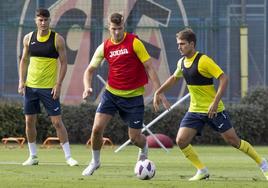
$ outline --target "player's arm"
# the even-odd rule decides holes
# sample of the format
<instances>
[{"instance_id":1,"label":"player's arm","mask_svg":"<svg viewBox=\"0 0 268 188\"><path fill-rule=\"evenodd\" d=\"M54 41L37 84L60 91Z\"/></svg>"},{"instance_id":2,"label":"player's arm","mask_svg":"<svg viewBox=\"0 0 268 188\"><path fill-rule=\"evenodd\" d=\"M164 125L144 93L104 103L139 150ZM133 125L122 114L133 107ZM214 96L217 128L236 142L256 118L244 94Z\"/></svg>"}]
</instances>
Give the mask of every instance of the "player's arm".
<instances>
[{"instance_id":1,"label":"player's arm","mask_svg":"<svg viewBox=\"0 0 268 188\"><path fill-rule=\"evenodd\" d=\"M208 111L208 117L211 118L212 118L217 115L217 113L218 105L225 91L228 84L228 78L226 74L225 75L223 71L215 62L215 61L207 56L202 56L200 60L200 65L201 73L202 75L202 70L204 70L203 73L206 76L211 77L213 77L219 80L219 83L217 91L213 101L210 105ZM208 73L206 75L204 73Z\"/></svg>"},{"instance_id":2,"label":"player's arm","mask_svg":"<svg viewBox=\"0 0 268 188\"><path fill-rule=\"evenodd\" d=\"M67 70L67 59L66 50L65 41L63 37L61 35L57 34L56 35L56 47L59 55L59 59L60 67L59 73L56 84L53 88L52 91L53 99L57 99L60 95L60 94L62 83L66 74Z\"/></svg>"},{"instance_id":3,"label":"player's arm","mask_svg":"<svg viewBox=\"0 0 268 188\"><path fill-rule=\"evenodd\" d=\"M143 44L139 39L135 39L133 43L133 48L136 54L144 66L148 76L150 80L151 80L155 91L160 87L160 82L155 70L153 66L153 63L151 58L148 53ZM159 101L161 101L164 106L164 107L168 109L170 106L170 105L164 95L160 94L159 97ZM159 109L155 107L156 112Z\"/></svg>"},{"instance_id":4,"label":"player's arm","mask_svg":"<svg viewBox=\"0 0 268 188\"><path fill-rule=\"evenodd\" d=\"M25 82L27 69L28 65L29 51L29 47L30 33L26 35L25 36L23 40L23 48L22 55L20 59L19 68L19 78L18 93L22 95L24 95L25 91Z\"/></svg>"},{"instance_id":5,"label":"player's arm","mask_svg":"<svg viewBox=\"0 0 268 188\"><path fill-rule=\"evenodd\" d=\"M160 96L163 94L174 85L178 82L179 78L174 76L175 75L171 75L157 90L154 95L153 106L154 104L155 109L159 110L160 100Z\"/></svg>"},{"instance_id":6,"label":"player's arm","mask_svg":"<svg viewBox=\"0 0 268 188\"><path fill-rule=\"evenodd\" d=\"M84 89L82 98L85 99L92 94L93 91L92 86L92 81L93 75L98 66L100 65L104 58L104 44L102 43L96 50L89 64L84 73L83 78Z\"/></svg>"},{"instance_id":7,"label":"player's arm","mask_svg":"<svg viewBox=\"0 0 268 188\"><path fill-rule=\"evenodd\" d=\"M163 83L159 89L155 92L154 97L153 103L156 109L159 109L160 102L159 97L159 95L163 94L168 90L174 85L178 82L179 78L182 76L181 65L181 61L182 63L181 59L180 59L177 64L177 68L173 74L174 75L172 75Z\"/></svg>"},{"instance_id":8,"label":"player's arm","mask_svg":"<svg viewBox=\"0 0 268 188\"><path fill-rule=\"evenodd\" d=\"M209 118L213 118L216 114L218 107L218 105L227 87L228 83L228 78L226 74L222 73L218 78L219 82L218 88L215 96L213 101L209 107L208 116Z\"/></svg>"}]
</instances>

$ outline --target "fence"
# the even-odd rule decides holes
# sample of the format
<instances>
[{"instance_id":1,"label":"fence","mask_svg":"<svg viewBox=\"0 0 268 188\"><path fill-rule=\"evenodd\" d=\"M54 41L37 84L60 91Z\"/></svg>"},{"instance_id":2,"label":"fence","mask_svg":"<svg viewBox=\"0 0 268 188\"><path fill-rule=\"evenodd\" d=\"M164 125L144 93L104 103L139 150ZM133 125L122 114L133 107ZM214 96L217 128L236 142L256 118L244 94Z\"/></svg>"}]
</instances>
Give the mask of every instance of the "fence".
<instances>
[{"instance_id":1,"label":"fence","mask_svg":"<svg viewBox=\"0 0 268 188\"><path fill-rule=\"evenodd\" d=\"M180 57L177 48L175 37L176 32L186 26L191 26L198 36L197 47L198 51L208 54L220 65L230 78L229 86L223 99L227 102L234 102L240 100L241 93L240 58L240 28L243 22L241 0L147 0L40 0L11 0L0 2L0 45L0 98L22 99L17 93L18 76L18 61L21 53L23 36L29 32L35 29L34 20L34 14L36 7L41 6L49 9L51 13L51 27L61 34L66 39L68 62L68 71L63 84L61 101L66 104L80 104L83 89L82 76L84 71L97 47L108 35L106 24L108 15L116 11L122 12L126 19L126 27L127 31L136 33L144 43L154 60L157 72L162 82L175 71L177 62ZM248 29L248 51L249 67L248 80L249 90L258 85L267 86L268 81L267 74L267 61L268 47L267 30L268 4L266 0L247 0L244 7L245 13L244 21ZM167 93L167 97L173 102L186 93L185 86L181 80L178 86ZM96 102L103 87L102 83L94 77L94 95L91 99ZM145 97L146 104L151 102L153 91L149 83ZM100 69L96 72L106 79L107 66L104 62Z\"/></svg>"}]
</instances>

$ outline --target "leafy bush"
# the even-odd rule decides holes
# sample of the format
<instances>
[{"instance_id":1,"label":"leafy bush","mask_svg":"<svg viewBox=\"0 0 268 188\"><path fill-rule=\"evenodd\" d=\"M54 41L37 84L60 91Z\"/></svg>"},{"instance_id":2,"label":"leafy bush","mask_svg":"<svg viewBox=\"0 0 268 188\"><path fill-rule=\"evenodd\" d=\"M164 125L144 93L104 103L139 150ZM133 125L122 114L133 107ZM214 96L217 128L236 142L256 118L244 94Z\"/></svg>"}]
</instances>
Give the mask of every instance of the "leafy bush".
<instances>
[{"instance_id":1,"label":"leafy bush","mask_svg":"<svg viewBox=\"0 0 268 188\"><path fill-rule=\"evenodd\" d=\"M1 102L0 105L0 138L2 138L11 135L20 136L24 135L24 126L25 122L24 120L24 116L22 112L22 105L19 103L13 103Z\"/></svg>"},{"instance_id":2,"label":"leafy bush","mask_svg":"<svg viewBox=\"0 0 268 188\"><path fill-rule=\"evenodd\" d=\"M254 144L266 144L268 141L268 116L266 115L268 112L268 101L266 98L268 95L268 90L264 88L258 89L248 95L247 97L243 98L241 104L227 106L226 108L230 115L232 124L240 137ZM96 106L88 104L82 104L78 106L62 106L62 113L63 121L68 132L70 143L80 143L85 144L90 137L92 129L95 114ZM22 112L22 104L17 102L2 102L0 105L0 138L8 136L25 136L25 123L24 116ZM187 110L187 108L183 106L172 110L156 123L149 128L154 133L160 133L165 134L175 141L176 136L180 122ZM123 144L128 138L127 127L117 114L107 126L104 133L104 137L108 137L116 144ZM55 130L51 123L49 118L44 110L41 110L44 112L38 115L37 130L37 140L40 144L49 136L56 136ZM205 126L202 137L196 137L193 143L212 144L224 144L223 139L211 129ZM157 113L153 111L152 107L148 106L145 110L144 123L146 125L159 116L163 111Z\"/></svg>"},{"instance_id":3,"label":"leafy bush","mask_svg":"<svg viewBox=\"0 0 268 188\"><path fill-rule=\"evenodd\" d=\"M260 127L260 131L262 134L262 141L263 139L264 143L268 143L268 136L267 138L268 132L268 99L267 101L268 93L268 88L266 87L257 87L257 88L247 94L241 101L242 105L243 104L253 105L261 114L260 113L259 119L261 119L264 121L265 127L266 128L262 129ZM254 111L253 113L255 113Z\"/></svg>"}]
</instances>

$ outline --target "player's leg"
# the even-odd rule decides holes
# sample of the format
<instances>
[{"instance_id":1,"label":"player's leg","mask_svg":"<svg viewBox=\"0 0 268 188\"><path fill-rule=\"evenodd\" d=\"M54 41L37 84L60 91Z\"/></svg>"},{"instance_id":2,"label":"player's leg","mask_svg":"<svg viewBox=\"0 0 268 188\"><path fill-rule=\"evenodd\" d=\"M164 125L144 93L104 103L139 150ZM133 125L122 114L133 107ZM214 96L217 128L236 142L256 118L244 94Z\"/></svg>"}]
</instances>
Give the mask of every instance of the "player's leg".
<instances>
[{"instance_id":1,"label":"player's leg","mask_svg":"<svg viewBox=\"0 0 268 188\"><path fill-rule=\"evenodd\" d=\"M101 98L101 100L95 114L94 122L91 135L91 146L92 158L88 166L82 173L82 175L87 176L89 176L93 174L95 170L99 168L100 166L100 152L103 142L103 133L105 128L117 110L115 105L113 101L115 100L116 96L115 96L106 90L105 90Z\"/></svg>"},{"instance_id":2,"label":"player's leg","mask_svg":"<svg viewBox=\"0 0 268 188\"><path fill-rule=\"evenodd\" d=\"M89 176L93 174L95 170L99 168L100 166L100 152L103 142L103 133L105 128L111 119L112 117L112 115L101 113L96 113L92 130L91 137L91 146L92 158L88 166L82 173L82 175L87 176Z\"/></svg>"},{"instance_id":3,"label":"player's leg","mask_svg":"<svg viewBox=\"0 0 268 188\"><path fill-rule=\"evenodd\" d=\"M223 112L218 113L216 117L211 120L212 122L211 126L213 126L214 130L215 130L221 133L221 135L225 141L226 142L236 148L243 152L250 157L259 165L267 180L268 180L268 166L266 160L261 158L259 154L256 151L251 144L244 140L242 140L238 137L234 128L232 127L229 116L227 112L223 111Z\"/></svg>"},{"instance_id":4,"label":"player's leg","mask_svg":"<svg viewBox=\"0 0 268 188\"><path fill-rule=\"evenodd\" d=\"M37 133L36 130L36 125L37 115L35 114L33 115L25 115L26 127L26 131L25 129L27 139L28 141L29 154L29 158L21 165L25 166L34 165L38 165L37 153L36 140Z\"/></svg>"},{"instance_id":5,"label":"player's leg","mask_svg":"<svg viewBox=\"0 0 268 188\"><path fill-rule=\"evenodd\" d=\"M36 129L37 113L40 113L40 108L39 99L36 93L35 89L27 87L26 87L25 91L24 104L24 110L26 127L25 130L28 143L29 152L29 156L27 160L22 164L23 166L36 165L38 164L37 154L36 139L37 134Z\"/></svg>"},{"instance_id":6,"label":"player's leg","mask_svg":"<svg viewBox=\"0 0 268 188\"><path fill-rule=\"evenodd\" d=\"M118 101L117 106L119 110L119 114L122 119L128 124L128 132L129 138L133 144L139 147L138 158L138 160L143 160L147 159L148 155L148 146L147 141L145 135L142 134L143 123L144 111L144 100L142 95L139 95L141 96L137 96L128 98L119 98Z\"/></svg>"},{"instance_id":7,"label":"player's leg","mask_svg":"<svg viewBox=\"0 0 268 188\"><path fill-rule=\"evenodd\" d=\"M266 179L268 180L268 165L266 160L260 156L251 144L246 141L239 138L236 133L234 129L235 128L232 128L223 133L221 133L221 135L228 144L229 142L229 144L243 152L254 160L258 165L262 171Z\"/></svg>"},{"instance_id":8,"label":"player's leg","mask_svg":"<svg viewBox=\"0 0 268 188\"><path fill-rule=\"evenodd\" d=\"M143 160L147 159L148 155L148 145L145 135L144 135L141 133L141 129L137 129L129 127L128 130L128 134L130 139L133 144L140 148L139 151L138 155L138 159L136 160Z\"/></svg>"},{"instance_id":9,"label":"player's leg","mask_svg":"<svg viewBox=\"0 0 268 188\"><path fill-rule=\"evenodd\" d=\"M194 176L189 179L189 181L193 181L205 179L209 178L209 175L208 170L204 164L201 161L198 156L197 152L195 151L190 143L195 136L197 134L201 134L201 131L204 125L204 124L200 119L204 118L198 114L191 113L187 112L182 121L180 125L180 127L177 134L176 141L177 144L180 148L182 152L185 156L192 164L197 170L197 172Z\"/></svg>"},{"instance_id":10,"label":"player's leg","mask_svg":"<svg viewBox=\"0 0 268 188\"><path fill-rule=\"evenodd\" d=\"M66 163L70 166L77 166L78 164L78 162L71 157L71 153L70 146L68 139L68 134L66 129L64 125L62 120L61 115L51 115L50 117L52 124L56 130L57 135L58 139L59 137L60 143L64 152L65 157L66 161Z\"/></svg>"},{"instance_id":11,"label":"player's leg","mask_svg":"<svg viewBox=\"0 0 268 188\"><path fill-rule=\"evenodd\" d=\"M65 156L66 162L69 166L74 166L78 165L78 162L71 157L70 145L69 144L67 131L62 120L61 113L61 107L59 98L57 99L53 99L51 93L52 89L38 89L37 92L41 102L42 102L48 114L49 115L53 126L56 130L57 136L59 139Z\"/></svg>"}]
</instances>

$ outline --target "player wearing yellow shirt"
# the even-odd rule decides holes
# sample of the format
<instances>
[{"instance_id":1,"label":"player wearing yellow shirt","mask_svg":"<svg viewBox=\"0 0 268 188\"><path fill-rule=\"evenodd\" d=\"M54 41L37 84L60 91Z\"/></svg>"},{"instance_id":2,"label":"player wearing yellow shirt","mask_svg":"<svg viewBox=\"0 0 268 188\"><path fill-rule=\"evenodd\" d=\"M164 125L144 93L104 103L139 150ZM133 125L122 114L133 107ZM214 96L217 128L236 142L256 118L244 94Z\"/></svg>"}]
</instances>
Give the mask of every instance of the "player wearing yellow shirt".
<instances>
[{"instance_id":1,"label":"player wearing yellow shirt","mask_svg":"<svg viewBox=\"0 0 268 188\"><path fill-rule=\"evenodd\" d=\"M193 166L197 168L197 173L188 180L193 181L200 180L209 178L209 173L207 168L200 160L197 153L194 150L191 144L192 139L197 135L201 135L202 130L205 125L208 125L217 132L219 132L223 139L229 144L243 152L254 160L259 166L268 181L268 168L267 161L261 158L252 146L251 144L246 141L239 138L236 133L230 122L229 116L225 110L221 99L227 85L228 79L222 70L212 59L205 55L200 53L195 50L196 44L196 37L194 32L190 29L185 29L177 33L176 37L179 51L183 57L178 61L176 70L155 93L154 98L154 104L158 110L159 106L159 95L166 91L178 82L180 77L184 77L191 97L189 109L182 120L177 134L176 143L180 148L185 157L189 159ZM218 79L219 83L218 89L216 90L213 83L213 78Z\"/></svg>"},{"instance_id":2,"label":"player wearing yellow shirt","mask_svg":"<svg viewBox=\"0 0 268 188\"><path fill-rule=\"evenodd\" d=\"M51 119L52 124L55 128L64 152L67 164L70 166L78 165L78 162L71 157L71 155L67 131L62 121L61 112L61 107L59 99L60 96L61 86L67 70L67 62L65 44L63 37L49 29L50 17L50 12L46 9L36 9L35 22L37 27L36 31L26 34L23 41L23 51L19 69L19 80L18 93L24 96L24 110L26 126L26 132L30 156L23 164L25 166L38 165L36 139L37 134L36 130L37 114L41 112L40 105L41 101ZM60 66L59 75L57 79L58 68L58 58L60 61Z\"/></svg>"}]
</instances>

